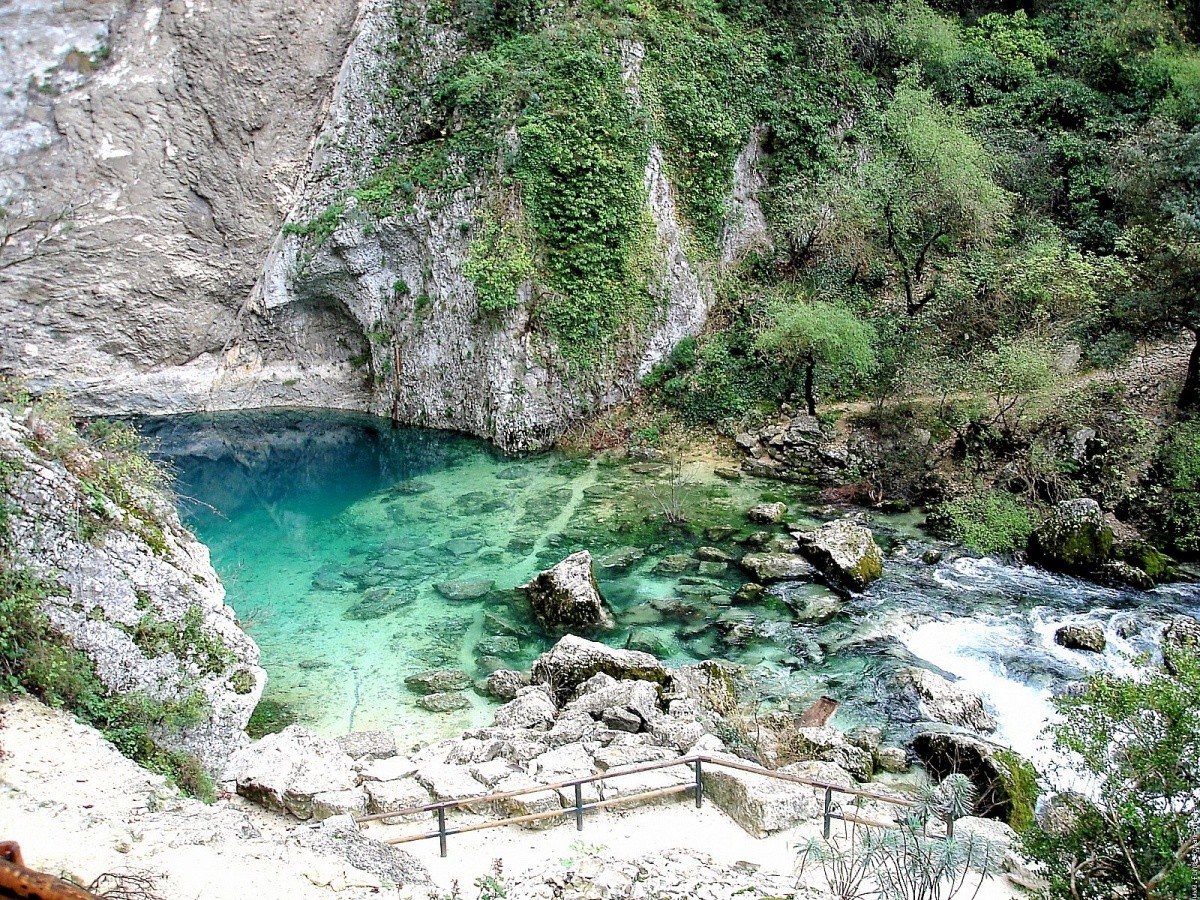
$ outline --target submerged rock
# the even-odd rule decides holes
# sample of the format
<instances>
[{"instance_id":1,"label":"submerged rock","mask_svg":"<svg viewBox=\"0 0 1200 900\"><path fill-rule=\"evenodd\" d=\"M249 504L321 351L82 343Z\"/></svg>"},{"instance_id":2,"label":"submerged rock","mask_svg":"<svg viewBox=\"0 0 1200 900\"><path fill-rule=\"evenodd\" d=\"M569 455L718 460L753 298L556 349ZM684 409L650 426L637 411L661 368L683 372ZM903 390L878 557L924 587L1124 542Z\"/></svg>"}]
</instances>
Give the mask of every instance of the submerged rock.
<instances>
[{"instance_id":1,"label":"submerged rock","mask_svg":"<svg viewBox=\"0 0 1200 900\"><path fill-rule=\"evenodd\" d=\"M470 700L463 693L447 691L427 694L417 699L417 706L431 712L440 713L446 713L470 707Z\"/></svg>"},{"instance_id":2,"label":"submerged rock","mask_svg":"<svg viewBox=\"0 0 1200 900\"><path fill-rule=\"evenodd\" d=\"M1051 515L1030 537L1029 552L1031 560L1049 569L1070 574L1094 574L1111 558L1113 547L1113 533L1096 501L1088 498L1079 498L1058 503Z\"/></svg>"},{"instance_id":3,"label":"submerged rock","mask_svg":"<svg viewBox=\"0 0 1200 900\"><path fill-rule=\"evenodd\" d=\"M753 575L757 582L766 583L788 580L810 580L816 576L816 569L803 558L789 553L751 553L744 556L740 562L741 566Z\"/></svg>"},{"instance_id":4,"label":"submerged rock","mask_svg":"<svg viewBox=\"0 0 1200 900\"><path fill-rule=\"evenodd\" d=\"M869 528L846 520L827 523L811 531L793 533L802 554L815 564L828 581L836 586L860 592L872 581L880 577L883 571L883 556Z\"/></svg>"},{"instance_id":5,"label":"submerged rock","mask_svg":"<svg viewBox=\"0 0 1200 900\"><path fill-rule=\"evenodd\" d=\"M470 676L463 671L450 669L441 669L422 672L406 677L403 682L410 690L425 695L437 693L463 690L470 686L471 682Z\"/></svg>"},{"instance_id":6,"label":"submerged rock","mask_svg":"<svg viewBox=\"0 0 1200 900\"><path fill-rule=\"evenodd\" d=\"M486 595L494 588L494 581L486 578L471 578L469 579L458 579L435 583L434 587L438 594L447 599L454 601L463 601L477 599Z\"/></svg>"},{"instance_id":7,"label":"submerged rock","mask_svg":"<svg viewBox=\"0 0 1200 900\"><path fill-rule=\"evenodd\" d=\"M669 672L655 657L643 652L617 649L573 635L566 635L549 651L538 658L532 668L532 681L536 684L544 684L550 687L559 703L564 703L584 681L601 672L619 680L623 679L649 681L663 684L669 680Z\"/></svg>"},{"instance_id":8,"label":"submerged rock","mask_svg":"<svg viewBox=\"0 0 1200 900\"><path fill-rule=\"evenodd\" d=\"M1098 653L1103 652L1106 646L1106 639L1104 629L1098 624L1067 624L1058 628L1054 635L1055 642L1064 648Z\"/></svg>"},{"instance_id":9,"label":"submerged rock","mask_svg":"<svg viewBox=\"0 0 1200 900\"><path fill-rule=\"evenodd\" d=\"M638 547L632 546L623 546L615 549L599 560L599 565L604 568L619 569L625 569L645 556L645 551Z\"/></svg>"},{"instance_id":10,"label":"submerged rock","mask_svg":"<svg viewBox=\"0 0 1200 900\"><path fill-rule=\"evenodd\" d=\"M968 728L982 732L993 732L998 723L987 711L980 697L961 688L940 675L925 669L915 667L901 670L894 675L893 681L898 707L893 713L896 718L905 718L909 721L933 721Z\"/></svg>"},{"instance_id":11,"label":"submerged rock","mask_svg":"<svg viewBox=\"0 0 1200 900\"><path fill-rule=\"evenodd\" d=\"M612 625L612 619L593 574L591 554L585 550L572 554L553 567L541 573L520 588L527 594L536 616L546 627Z\"/></svg>"}]
</instances>

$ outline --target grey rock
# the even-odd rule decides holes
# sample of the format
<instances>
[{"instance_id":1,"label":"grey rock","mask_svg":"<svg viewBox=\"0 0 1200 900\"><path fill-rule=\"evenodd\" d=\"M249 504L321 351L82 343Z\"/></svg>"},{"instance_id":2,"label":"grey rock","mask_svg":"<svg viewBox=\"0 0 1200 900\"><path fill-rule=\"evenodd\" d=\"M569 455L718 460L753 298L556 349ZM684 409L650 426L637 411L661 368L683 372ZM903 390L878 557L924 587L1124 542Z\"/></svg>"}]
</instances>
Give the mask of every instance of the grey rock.
<instances>
[{"instance_id":1,"label":"grey rock","mask_svg":"<svg viewBox=\"0 0 1200 900\"><path fill-rule=\"evenodd\" d=\"M702 546L695 551L695 556L702 561L729 562L734 559L731 555L720 548L708 546Z\"/></svg>"},{"instance_id":2,"label":"grey rock","mask_svg":"<svg viewBox=\"0 0 1200 900\"><path fill-rule=\"evenodd\" d=\"M319 853L345 859L354 867L377 876L385 883L397 886L424 886L432 884L426 869L416 858L396 847L390 846L363 834L351 816L338 816L325 820L316 829L299 831L297 840L304 846Z\"/></svg>"},{"instance_id":3,"label":"grey rock","mask_svg":"<svg viewBox=\"0 0 1200 900\"><path fill-rule=\"evenodd\" d=\"M883 571L883 555L868 528L847 520L841 520L825 524L814 530L793 533L801 551L833 585L850 590L861 591L872 581L880 577Z\"/></svg>"},{"instance_id":4,"label":"grey rock","mask_svg":"<svg viewBox=\"0 0 1200 900\"><path fill-rule=\"evenodd\" d=\"M580 684L598 673L603 673L617 679L651 681L661 684L667 682L669 675L665 667L651 655L635 651L617 649L573 635L566 635L549 651L538 658L532 669L532 682L549 686L558 702L565 702Z\"/></svg>"},{"instance_id":5,"label":"grey rock","mask_svg":"<svg viewBox=\"0 0 1200 900\"><path fill-rule=\"evenodd\" d=\"M491 656L503 659L515 657L520 651L520 645L517 638L507 635L501 635L483 639L475 646L475 653L479 656L484 657Z\"/></svg>"},{"instance_id":6,"label":"grey rock","mask_svg":"<svg viewBox=\"0 0 1200 900\"><path fill-rule=\"evenodd\" d=\"M1178 665L1175 660L1180 651L1185 650L1195 655L1200 655L1200 620L1185 616L1175 616L1163 629L1161 637L1161 646L1167 671L1173 674L1178 674Z\"/></svg>"},{"instance_id":7,"label":"grey rock","mask_svg":"<svg viewBox=\"0 0 1200 900\"><path fill-rule=\"evenodd\" d=\"M494 580L483 578L471 578L451 580L435 583L435 590L446 599L454 601L461 601L478 599L488 594L494 588Z\"/></svg>"},{"instance_id":8,"label":"grey rock","mask_svg":"<svg viewBox=\"0 0 1200 900\"><path fill-rule=\"evenodd\" d=\"M654 572L658 574L679 574L693 567L696 563L695 559L687 554L671 554L664 557L657 562L654 568Z\"/></svg>"},{"instance_id":9,"label":"grey rock","mask_svg":"<svg viewBox=\"0 0 1200 900\"><path fill-rule=\"evenodd\" d=\"M893 715L908 721L934 721L973 729L982 732L993 732L998 723L985 708L981 698L958 687L943 677L924 669L908 668L895 673L892 683L897 703Z\"/></svg>"},{"instance_id":10,"label":"grey rock","mask_svg":"<svg viewBox=\"0 0 1200 900\"><path fill-rule=\"evenodd\" d=\"M500 700L507 701L514 699L520 689L529 685L529 678L528 674L506 669L500 669L489 674L485 684L485 692L490 696Z\"/></svg>"},{"instance_id":11,"label":"grey rock","mask_svg":"<svg viewBox=\"0 0 1200 900\"><path fill-rule=\"evenodd\" d=\"M351 790L356 786L357 780L350 757L331 739L322 738L298 725L293 725L276 734L268 735L235 754L228 762L223 779L236 782L237 793L276 811L289 813L299 819L310 819L313 815L313 797L318 794Z\"/></svg>"},{"instance_id":12,"label":"grey rock","mask_svg":"<svg viewBox=\"0 0 1200 900\"><path fill-rule=\"evenodd\" d=\"M907 771L909 767L908 754L902 747L879 747L874 752L874 760L876 768L885 772L898 773Z\"/></svg>"},{"instance_id":13,"label":"grey rock","mask_svg":"<svg viewBox=\"0 0 1200 900\"><path fill-rule=\"evenodd\" d=\"M764 775L715 766L703 766L702 781L705 795L750 834L756 837L765 837L774 832L791 828L822 813L823 805L815 790L810 787L777 780ZM736 757L725 757L739 762Z\"/></svg>"},{"instance_id":14,"label":"grey rock","mask_svg":"<svg viewBox=\"0 0 1200 900\"><path fill-rule=\"evenodd\" d=\"M599 560L598 564L603 568L610 569L626 569L634 563L645 556L645 551L640 548L632 546L626 546L615 549Z\"/></svg>"},{"instance_id":15,"label":"grey rock","mask_svg":"<svg viewBox=\"0 0 1200 900\"><path fill-rule=\"evenodd\" d=\"M496 710L494 720L496 727L519 729L544 729L552 726L558 711L554 702L544 690L524 688L520 690L513 700Z\"/></svg>"},{"instance_id":16,"label":"grey rock","mask_svg":"<svg viewBox=\"0 0 1200 900\"><path fill-rule=\"evenodd\" d=\"M750 521L762 524L776 524L783 521L788 509L787 505L781 502L764 503L753 506L745 513Z\"/></svg>"},{"instance_id":17,"label":"grey rock","mask_svg":"<svg viewBox=\"0 0 1200 900\"><path fill-rule=\"evenodd\" d=\"M739 564L754 576L757 582L766 583L788 580L811 580L817 575L816 569L804 559L796 555L780 553L752 553L744 555Z\"/></svg>"},{"instance_id":18,"label":"grey rock","mask_svg":"<svg viewBox=\"0 0 1200 900\"><path fill-rule=\"evenodd\" d=\"M404 810L424 806L434 801L428 789L415 778L410 776L395 780L367 782L364 786L368 797L368 811L373 814ZM382 820L384 824L399 824L409 820L400 816Z\"/></svg>"},{"instance_id":19,"label":"grey rock","mask_svg":"<svg viewBox=\"0 0 1200 900\"><path fill-rule=\"evenodd\" d=\"M429 694L463 690L470 686L471 682L470 676L459 670L445 669L421 672L407 677L403 681L410 690L422 694Z\"/></svg>"},{"instance_id":20,"label":"grey rock","mask_svg":"<svg viewBox=\"0 0 1200 900\"><path fill-rule=\"evenodd\" d=\"M569 556L555 566L541 573L521 588L527 595L538 619L546 627L611 625L613 620L593 575L591 554L587 551L580 551Z\"/></svg>"},{"instance_id":21,"label":"grey rock","mask_svg":"<svg viewBox=\"0 0 1200 900\"><path fill-rule=\"evenodd\" d=\"M393 756L388 758L373 760L360 769L360 774L364 782L377 781L394 781L410 777L415 774L417 766L409 757L399 756Z\"/></svg>"},{"instance_id":22,"label":"grey rock","mask_svg":"<svg viewBox=\"0 0 1200 900\"><path fill-rule=\"evenodd\" d=\"M446 691L427 694L418 698L416 705L421 708L433 713L446 713L470 707L470 701L464 694L454 691Z\"/></svg>"},{"instance_id":23,"label":"grey rock","mask_svg":"<svg viewBox=\"0 0 1200 900\"><path fill-rule=\"evenodd\" d=\"M353 759L381 759L393 756L397 753L396 739L390 731L372 731L354 732L334 738L340 748Z\"/></svg>"},{"instance_id":24,"label":"grey rock","mask_svg":"<svg viewBox=\"0 0 1200 900\"><path fill-rule=\"evenodd\" d=\"M347 790L326 792L313 795L311 807L312 811L311 819L317 821L340 815L361 815L366 813L368 808L368 801L367 794L360 788Z\"/></svg>"},{"instance_id":25,"label":"grey rock","mask_svg":"<svg viewBox=\"0 0 1200 900\"><path fill-rule=\"evenodd\" d=\"M211 565L208 550L182 526L169 497L135 488L134 499L149 520L149 525L57 463L49 463L30 450L33 427L46 441L57 442L56 426L31 418L20 424L6 409L0 409L0 453L16 470L0 500L6 508L9 546L34 571L63 590L40 599L38 607L54 627L91 661L104 688L116 694L139 693L161 702L184 702L199 690L208 707L200 720L156 737L167 748L194 753L211 772L218 774L232 755L250 743L244 729L266 683L257 645L238 626L233 611L225 603L225 591ZM147 615L176 642L173 649L144 645L138 626ZM107 524L93 540L85 539L80 519L100 504ZM72 468L80 472L99 463L89 450L74 450ZM185 633L203 638L205 647L187 644Z\"/></svg>"},{"instance_id":26,"label":"grey rock","mask_svg":"<svg viewBox=\"0 0 1200 900\"><path fill-rule=\"evenodd\" d=\"M616 731L636 733L642 729L643 722L640 716L626 708L608 708L601 713L601 721L609 728Z\"/></svg>"},{"instance_id":27,"label":"grey rock","mask_svg":"<svg viewBox=\"0 0 1200 900\"><path fill-rule=\"evenodd\" d=\"M1103 627L1097 624L1087 623L1068 623L1055 630L1054 641L1065 648L1097 653L1103 652L1106 646L1106 637Z\"/></svg>"}]
</instances>

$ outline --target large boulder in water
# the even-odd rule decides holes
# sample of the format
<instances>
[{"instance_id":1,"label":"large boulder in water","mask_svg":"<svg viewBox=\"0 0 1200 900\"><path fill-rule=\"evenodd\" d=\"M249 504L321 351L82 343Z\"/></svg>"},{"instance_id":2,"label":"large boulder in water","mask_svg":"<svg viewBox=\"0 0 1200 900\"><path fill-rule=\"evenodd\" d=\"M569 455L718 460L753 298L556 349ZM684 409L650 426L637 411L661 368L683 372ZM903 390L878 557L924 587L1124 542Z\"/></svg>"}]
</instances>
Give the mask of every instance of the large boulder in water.
<instances>
[{"instance_id":1,"label":"large boulder in water","mask_svg":"<svg viewBox=\"0 0 1200 900\"><path fill-rule=\"evenodd\" d=\"M814 567L803 558L789 553L751 553L744 556L740 562L741 566L753 575L756 581L764 584L788 580L811 580L816 574Z\"/></svg>"},{"instance_id":2,"label":"large boulder in water","mask_svg":"<svg viewBox=\"0 0 1200 900\"><path fill-rule=\"evenodd\" d=\"M541 573L520 588L527 594L535 614L544 626L553 627L612 625L613 621L593 574L591 553L585 550L569 556L553 567Z\"/></svg>"},{"instance_id":3,"label":"large boulder in water","mask_svg":"<svg viewBox=\"0 0 1200 900\"><path fill-rule=\"evenodd\" d=\"M1013 751L991 742L959 733L926 731L917 735L912 746L915 754L925 766L933 781L940 781L951 774L961 773L970 779L978 794L975 814L1003 821L1019 831L1032 823L1038 794L1037 775L1031 763Z\"/></svg>"},{"instance_id":4,"label":"large boulder in water","mask_svg":"<svg viewBox=\"0 0 1200 900\"><path fill-rule=\"evenodd\" d=\"M998 723L987 711L980 697L959 687L944 677L925 669L913 667L901 670L892 677L892 685L897 706L893 711L894 718L912 721L931 721L968 728L982 732L993 732Z\"/></svg>"},{"instance_id":5,"label":"large boulder in water","mask_svg":"<svg viewBox=\"0 0 1200 900\"><path fill-rule=\"evenodd\" d=\"M1057 644L1066 648L1098 653L1103 652L1106 646L1106 638L1104 630L1100 625L1092 623L1068 623L1058 628L1054 635L1054 639Z\"/></svg>"},{"instance_id":6,"label":"large boulder in water","mask_svg":"<svg viewBox=\"0 0 1200 900\"><path fill-rule=\"evenodd\" d=\"M845 519L825 524L813 530L793 533L801 553L809 559L834 586L861 592L870 582L880 577L883 571L883 555L869 529Z\"/></svg>"},{"instance_id":7,"label":"large boulder in water","mask_svg":"<svg viewBox=\"0 0 1200 900\"><path fill-rule=\"evenodd\" d=\"M550 687L559 705L566 702L580 685L599 672L618 680L639 680L665 684L669 677L667 669L653 656L645 652L617 649L573 635L566 635L549 651L540 656L533 665L531 676L534 684L544 684Z\"/></svg>"},{"instance_id":8,"label":"large boulder in water","mask_svg":"<svg viewBox=\"0 0 1200 900\"><path fill-rule=\"evenodd\" d=\"M1105 520L1099 504L1088 497L1060 502L1052 514L1032 535L1029 542L1030 559L1048 569L1071 574L1089 574L1097 572L1111 558L1113 550L1113 532Z\"/></svg>"}]
</instances>

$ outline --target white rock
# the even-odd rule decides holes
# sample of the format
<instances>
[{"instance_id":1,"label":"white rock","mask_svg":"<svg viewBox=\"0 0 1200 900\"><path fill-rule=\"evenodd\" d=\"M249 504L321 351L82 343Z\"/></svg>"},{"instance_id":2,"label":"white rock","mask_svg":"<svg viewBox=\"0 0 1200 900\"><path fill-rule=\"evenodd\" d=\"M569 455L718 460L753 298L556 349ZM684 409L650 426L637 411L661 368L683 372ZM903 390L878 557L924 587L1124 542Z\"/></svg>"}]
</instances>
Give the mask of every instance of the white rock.
<instances>
[{"instance_id":1,"label":"white rock","mask_svg":"<svg viewBox=\"0 0 1200 900\"><path fill-rule=\"evenodd\" d=\"M226 769L225 779L236 781L238 793L271 808L288 812L300 819L308 819L313 815L312 801L315 794L349 790L356 786L357 779L351 758L332 740L320 737L299 725L293 725L278 734L268 735L233 756Z\"/></svg>"}]
</instances>

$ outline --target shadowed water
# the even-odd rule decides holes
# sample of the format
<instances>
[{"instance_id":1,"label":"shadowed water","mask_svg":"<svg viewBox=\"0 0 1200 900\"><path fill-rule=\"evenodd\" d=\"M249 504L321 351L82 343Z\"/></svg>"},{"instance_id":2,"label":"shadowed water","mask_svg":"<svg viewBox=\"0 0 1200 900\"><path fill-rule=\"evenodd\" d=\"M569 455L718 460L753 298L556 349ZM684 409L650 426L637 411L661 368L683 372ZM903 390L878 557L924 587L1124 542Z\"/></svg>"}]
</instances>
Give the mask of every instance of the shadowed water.
<instances>
[{"instance_id":1,"label":"shadowed water","mask_svg":"<svg viewBox=\"0 0 1200 900\"><path fill-rule=\"evenodd\" d=\"M490 722L492 703L466 689L466 708L440 714L422 710L403 679L422 670L454 667L479 680L495 667L524 668L557 637L539 628L516 586L579 548L593 551L602 590L616 614L618 628L595 638L648 650L671 663L721 657L752 667L764 700L804 705L824 693L841 701L837 724L872 723L903 730L886 688L890 672L916 662L963 677L965 686L983 694L1002 722L1001 737L1033 755L1053 691L1097 668L1124 668L1122 651L1152 650L1160 623L1170 612L1199 610L1200 600L1190 587L1143 594L1111 590L1033 570L963 557L928 566L919 557L929 544L909 518L877 518L872 524L889 554L885 577L862 595L843 602L821 585L781 585L755 604L734 604L731 597L746 579L735 566L694 559L698 546L714 546L736 556L756 527L744 519L745 509L765 499L787 501L792 522L815 522L798 487L751 479L726 482L698 467L677 478L662 462L549 455L507 458L482 441L445 433L396 427L368 416L306 412L235 413L150 420L141 424L176 470L183 516L209 548L234 610L262 648L270 698L289 705L303 722L323 734L388 727L417 741ZM1053 629L1068 618L1100 619L1109 629L1110 651L1097 657L1054 645ZM661 510L677 501L688 525L667 526Z\"/></svg>"}]
</instances>

